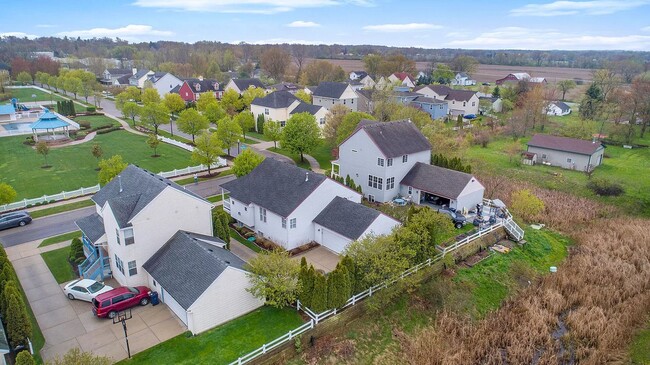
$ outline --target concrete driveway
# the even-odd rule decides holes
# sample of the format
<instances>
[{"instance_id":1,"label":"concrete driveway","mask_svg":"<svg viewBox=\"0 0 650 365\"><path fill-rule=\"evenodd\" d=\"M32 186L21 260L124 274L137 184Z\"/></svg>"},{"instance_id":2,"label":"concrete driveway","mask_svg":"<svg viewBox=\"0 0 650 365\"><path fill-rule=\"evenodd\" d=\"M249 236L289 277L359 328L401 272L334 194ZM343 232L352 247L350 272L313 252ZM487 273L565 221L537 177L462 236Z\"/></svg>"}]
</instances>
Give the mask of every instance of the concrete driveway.
<instances>
[{"instance_id":1,"label":"concrete driveway","mask_svg":"<svg viewBox=\"0 0 650 365\"><path fill-rule=\"evenodd\" d=\"M8 255L14 266L19 279L45 339L45 345L41 351L42 358L47 361L75 347L100 355L108 356L116 362L127 357L126 345L121 324L113 325L112 320L96 318L91 311L91 304L87 302L68 300L62 290L63 285L57 283L39 253L42 249L27 249L27 244L8 248ZM161 303L155 307L151 305L133 307L132 312L133 318L127 321L130 348L132 354L142 351L186 331L186 327L169 309L166 305ZM114 287L118 286L115 281L110 280L106 283ZM18 247L26 249L17 252Z\"/></svg>"},{"instance_id":2,"label":"concrete driveway","mask_svg":"<svg viewBox=\"0 0 650 365\"><path fill-rule=\"evenodd\" d=\"M340 260L341 257L339 255L323 246L318 246L314 248L293 257L295 259L299 261L304 257L305 257L308 264L312 264L316 270L320 270L326 273L333 271Z\"/></svg>"}]
</instances>

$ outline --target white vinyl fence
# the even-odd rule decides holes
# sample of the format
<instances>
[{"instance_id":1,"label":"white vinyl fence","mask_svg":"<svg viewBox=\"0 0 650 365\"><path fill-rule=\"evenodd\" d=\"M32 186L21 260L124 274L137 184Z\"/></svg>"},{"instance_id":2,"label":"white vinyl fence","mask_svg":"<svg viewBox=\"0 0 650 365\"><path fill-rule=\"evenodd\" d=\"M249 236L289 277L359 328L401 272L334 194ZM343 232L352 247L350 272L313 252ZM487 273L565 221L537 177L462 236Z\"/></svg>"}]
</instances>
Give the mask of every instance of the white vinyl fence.
<instances>
[{"instance_id":1,"label":"white vinyl fence","mask_svg":"<svg viewBox=\"0 0 650 365\"><path fill-rule=\"evenodd\" d=\"M194 150L194 147L188 144L169 138L162 136L157 136L159 137L157 138L163 142L173 145L191 152Z\"/></svg>"},{"instance_id":2,"label":"white vinyl fence","mask_svg":"<svg viewBox=\"0 0 650 365\"><path fill-rule=\"evenodd\" d=\"M18 209L23 209L36 204L41 204L54 201L59 201L96 193L100 189L100 185L99 184L89 187L83 187L73 191L64 191L60 193L52 195L44 195L41 197L24 200L4 205L0 205L0 213ZM163 177L168 178L202 172L208 170L207 165L199 165L197 166L192 166L181 169L177 169L170 171L157 173ZM226 160L220 157L217 162L211 165L211 169L216 169L227 165Z\"/></svg>"},{"instance_id":3,"label":"white vinyl fence","mask_svg":"<svg viewBox=\"0 0 650 365\"><path fill-rule=\"evenodd\" d=\"M275 348L290 341L298 335L306 331L315 327L318 323L327 318L334 315L348 307L355 305L364 299L371 296L375 293L427 267L429 267L443 258L446 254L456 250L479 238L480 238L504 226L505 220L499 221L487 228L481 230L456 242L452 245L445 248L441 248L442 252L406 270L394 278L385 281L353 296L349 298L344 306L340 308L329 309L321 313L315 313L310 309L297 301L297 310L302 310L311 318L310 321L280 337L241 357L228 365L238 365L245 364Z\"/></svg>"}]
</instances>

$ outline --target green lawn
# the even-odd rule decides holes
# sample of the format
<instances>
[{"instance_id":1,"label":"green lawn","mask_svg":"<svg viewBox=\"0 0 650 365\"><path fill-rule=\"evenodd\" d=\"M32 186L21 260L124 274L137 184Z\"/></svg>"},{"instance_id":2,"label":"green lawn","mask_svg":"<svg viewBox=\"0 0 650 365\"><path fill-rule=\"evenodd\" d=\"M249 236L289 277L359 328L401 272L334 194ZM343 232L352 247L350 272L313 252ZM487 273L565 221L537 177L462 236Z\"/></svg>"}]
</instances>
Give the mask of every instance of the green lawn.
<instances>
[{"instance_id":1,"label":"green lawn","mask_svg":"<svg viewBox=\"0 0 650 365\"><path fill-rule=\"evenodd\" d=\"M30 209L30 214L32 218L38 218L51 215L69 211L78 209L94 205L95 203L89 199L66 204L55 206L48 208L41 209L32 211Z\"/></svg>"},{"instance_id":2,"label":"green lawn","mask_svg":"<svg viewBox=\"0 0 650 365\"><path fill-rule=\"evenodd\" d=\"M159 135L184 143L188 144L192 144L192 143L191 139L187 139L183 137L176 135L172 136L169 132L162 130L159 129L158 132ZM127 121L131 126L131 121L127 119Z\"/></svg>"},{"instance_id":3,"label":"green lawn","mask_svg":"<svg viewBox=\"0 0 650 365\"><path fill-rule=\"evenodd\" d=\"M230 228L230 237L234 239L241 243L255 252L261 252L262 250L260 247L253 243L247 240L239 234L236 230L231 227Z\"/></svg>"},{"instance_id":4,"label":"green lawn","mask_svg":"<svg viewBox=\"0 0 650 365\"><path fill-rule=\"evenodd\" d=\"M209 364L227 364L267 343L276 338L301 325L303 321L297 311L291 308L283 309L278 309L271 307L264 307L199 335L192 337L189 333L182 334L135 355L131 359L123 360L117 364L190 364L194 365Z\"/></svg>"},{"instance_id":5,"label":"green lawn","mask_svg":"<svg viewBox=\"0 0 650 365\"><path fill-rule=\"evenodd\" d=\"M268 150L288 157L295 161L296 165L302 168L307 169L311 169L311 167L309 163L306 159L303 161L300 160L300 155L298 154L294 154L284 149L272 147L268 149Z\"/></svg>"},{"instance_id":6,"label":"green lawn","mask_svg":"<svg viewBox=\"0 0 650 365\"><path fill-rule=\"evenodd\" d=\"M199 182L204 181L210 180L230 175L233 175L234 173L231 169L227 169L227 170L222 171L215 175L208 177L206 177L199 175ZM194 184L194 178L195 177L191 176L190 177L182 178L183 179L174 180L177 184L182 185ZM207 174L207 170L200 173L203 174ZM214 174L214 169L212 173Z\"/></svg>"},{"instance_id":7,"label":"green lawn","mask_svg":"<svg viewBox=\"0 0 650 365\"><path fill-rule=\"evenodd\" d=\"M646 365L650 364L650 321L644 330L643 330L636 335L631 347L630 354L631 359L633 365Z\"/></svg>"},{"instance_id":8,"label":"green lawn","mask_svg":"<svg viewBox=\"0 0 650 365\"><path fill-rule=\"evenodd\" d=\"M223 197L222 193L217 195L213 196L207 198L207 200L214 203L222 201ZM229 196L229 194L225 194L225 198L228 198Z\"/></svg>"},{"instance_id":9,"label":"green lawn","mask_svg":"<svg viewBox=\"0 0 650 365\"><path fill-rule=\"evenodd\" d=\"M98 161L90 154L93 143L89 143L59 148L51 149L48 158L48 163L53 167L46 169L40 168L43 164L43 157L37 154L34 149L21 143L26 137L17 136L0 138L0 182L4 182L14 187L18 193L17 200L68 191L96 185L98 181L98 173L96 169ZM97 135L93 141L102 147L105 158L115 155L121 155L126 162L132 163L156 173L194 165L190 159L191 154L187 151L164 143L159 144L158 153L162 156L155 158L151 157L153 151L146 143L146 137L133 134L126 131L115 131L110 133Z\"/></svg>"},{"instance_id":10,"label":"green lawn","mask_svg":"<svg viewBox=\"0 0 650 365\"><path fill-rule=\"evenodd\" d=\"M267 141L271 141L270 139L263 134L262 134L255 132L247 132L246 135L249 136L256 138L260 140Z\"/></svg>"},{"instance_id":11,"label":"green lawn","mask_svg":"<svg viewBox=\"0 0 650 365\"><path fill-rule=\"evenodd\" d=\"M71 240L78 237L80 238L82 234L81 231L77 230L77 231L70 232L56 236L51 237L44 239L38 247L42 247L62 242Z\"/></svg>"},{"instance_id":12,"label":"green lawn","mask_svg":"<svg viewBox=\"0 0 650 365\"><path fill-rule=\"evenodd\" d=\"M79 116L73 119L77 122L89 122L91 128L95 128L108 125L113 126L120 126L119 122L113 119L103 115L89 115L85 116Z\"/></svg>"},{"instance_id":13,"label":"green lawn","mask_svg":"<svg viewBox=\"0 0 650 365\"><path fill-rule=\"evenodd\" d=\"M326 170L331 168L331 163L330 163L333 159L332 150L322 139L318 146L313 149L308 155L310 155L318 161L320 168ZM309 164L306 160L303 162L300 161L300 155L292 153L284 149L280 148L275 148L273 147L268 150L284 155L293 159L299 167L310 168Z\"/></svg>"},{"instance_id":14,"label":"green lawn","mask_svg":"<svg viewBox=\"0 0 650 365\"><path fill-rule=\"evenodd\" d=\"M59 284L73 280L77 277L74 272L71 265L68 260L70 249L69 247L64 247L59 249L42 253L41 255L46 264Z\"/></svg>"},{"instance_id":15,"label":"green lawn","mask_svg":"<svg viewBox=\"0 0 650 365\"><path fill-rule=\"evenodd\" d=\"M11 98L17 98L19 103L22 103L36 101L48 101L53 100L54 102L63 100L67 100L60 96L55 94L50 97L50 94L35 88L6 88L11 94ZM32 95L36 95L36 97L32 97Z\"/></svg>"}]
</instances>

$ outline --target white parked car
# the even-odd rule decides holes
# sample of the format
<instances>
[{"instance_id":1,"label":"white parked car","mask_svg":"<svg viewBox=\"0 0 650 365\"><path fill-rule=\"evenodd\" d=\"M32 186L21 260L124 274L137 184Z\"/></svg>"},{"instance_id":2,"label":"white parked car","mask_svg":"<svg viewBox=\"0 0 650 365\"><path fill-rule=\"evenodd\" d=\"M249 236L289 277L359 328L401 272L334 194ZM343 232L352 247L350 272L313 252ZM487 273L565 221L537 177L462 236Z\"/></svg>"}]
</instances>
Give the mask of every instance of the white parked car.
<instances>
[{"instance_id":1,"label":"white parked car","mask_svg":"<svg viewBox=\"0 0 650 365\"><path fill-rule=\"evenodd\" d=\"M80 279L69 283L64 287L64 292L70 300L78 299L90 302L98 295L113 289L112 287L96 281L88 279Z\"/></svg>"}]
</instances>

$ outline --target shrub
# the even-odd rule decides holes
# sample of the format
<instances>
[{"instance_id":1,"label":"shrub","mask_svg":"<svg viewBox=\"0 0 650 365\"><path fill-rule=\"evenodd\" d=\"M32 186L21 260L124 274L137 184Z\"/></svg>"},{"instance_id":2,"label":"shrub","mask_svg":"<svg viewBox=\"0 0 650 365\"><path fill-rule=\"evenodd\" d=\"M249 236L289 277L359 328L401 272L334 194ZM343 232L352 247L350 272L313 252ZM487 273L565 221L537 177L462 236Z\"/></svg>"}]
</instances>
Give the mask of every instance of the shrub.
<instances>
[{"instance_id":1,"label":"shrub","mask_svg":"<svg viewBox=\"0 0 650 365\"><path fill-rule=\"evenodd\" d=\"M591 190L596 194L602 196L618 196L624 193L624 189L620 184L613 182L609 181L605 179L597 178L599 179L592 179L587 183L587 187Z\"/></svg>"},{"instance_id":2,"label":"shrub","mask_svg":"<svg viewBox=\"0 0 650 365\"><path fill-rule=\"evenodd\" d=\"M16 360L15 365L35 365L35 361L31 355L28 351L20 351L16 357Z\"/></svg>"},{"instance_id":3,"label":"shrub","mask_svg":"<svg viewBox=\"0 0 650 365\"><path fill-rule=\"evenodd\" d=\"M96 110L97 109L93 106L89 107L87 107L86 110L87 112L94 113Z\"/></svg>"},{"instance_id":4,"label":"shrub","mask_svg":"<svg viewBox=\"0 0 650 365\"><path fill-rule=\"evenodd\" d=\"M545 207L543 201L527 189L524 189L513 192L511 195L511 209L523 219L528 222L532 221L544 211Z\"/></svg>"},{"instance_id":5,"label":"shrub","mask_svg":"<svg viewBox=\"0 0 650 365\"><path fill-rule=\"evenodd\" d=\"M31 323L28 316L25 304L19 294L17 292L9 296L7 300L7 309L6 318L10 319L7 324L7 332L11 345L14 347L21 345L25 346L28 342L28 337L31 335L32 331Z\"/></svg>"},{"instance_id":6,"label":"shrub","mask_svg":"<svg viewBox=\"0 0 650 365\"><path fill-rule=\"evenodd\" d=\"M81 240L77 237L72 240L70 247L69 261L76 264L80 264L86 259L85 254L83 250L83 245Z\"/></svg>"},{"instance_id":7,"label":"shrub","mask_svg":"<svg viewBox=\"0 0 650 365\"><path fill-rule=\"evenodd\" d=\"M113 131L121 130L122 128L118 126L116 126L106 129L102 129L97 131L97 134L104 134L109 133Z\"/></svg>"},{"instance_id":8,"label":"shrub","mask_svg":"<svg viewBox=\"0 0 650 365\"><path fill-rule=\"evenodd\" d=\"M91 128L91 123L87 121L79 121L78 123L80 127L80 129L87 129Z\"/></svg>"},{"instance_id":9,"label":"shrub","mask_svg":"<svg viewBox=\"0 0 650 365\"><path fill-rule=\"evenodd\" d=\"M317 273L314 279L314 285L312 293L311 304L312 305L310 309L317 313L321 313L327 309L327 281L324 275Z\"/></svg>"}]
</instances>

